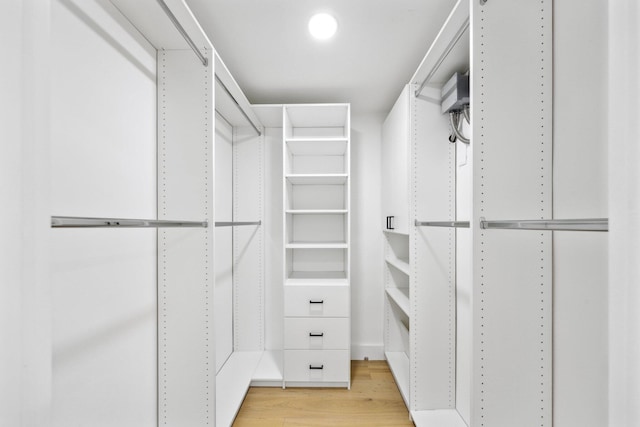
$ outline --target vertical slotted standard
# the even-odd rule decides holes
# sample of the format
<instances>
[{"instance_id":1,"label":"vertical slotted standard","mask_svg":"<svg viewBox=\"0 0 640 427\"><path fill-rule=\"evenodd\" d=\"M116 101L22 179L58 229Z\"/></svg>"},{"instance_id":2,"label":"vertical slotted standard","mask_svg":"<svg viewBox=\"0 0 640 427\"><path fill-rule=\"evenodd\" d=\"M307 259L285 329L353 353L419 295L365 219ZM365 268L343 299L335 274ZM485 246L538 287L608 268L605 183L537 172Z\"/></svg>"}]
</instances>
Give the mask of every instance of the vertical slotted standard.
<instances>
[{"instance_id":1,"label":"vertical slotted standard","mask_svg":"<svg viewBox=\"0 0 640 427\"><path fill-rule=\"evenodd\" d=\"M215 361L213 315L213 286L215 270L213 264L213 227L205 229L163 229L158 233L158 424L164 426L188 426L213 425L215 421ZM195 59L192 50L167 50L158 52L158 219L177 217L184 218L205 219L214 225L214 164L213 129L214 125L213 90L213 64L205 67Z\"/></svg>"},{"instance_id":2,"label":"vertical slotted standard","mask_svg":"<svg viewBox=\"0 0 640 427\"><path fill-rule=\"evenodd\" d=\"M552 426L552 237L550 231L500 231L479 229L480 217L537 219L552 218L552 0L533 1L490 1L483 5L472 1L472 99L474 159L473 193L473 336L472 426L477 427Z\"/></svg>"},{"instance_id":3,"label":"vertical slotted standard","mask_svg":"<svg viewBox=\"0 0 640 427\"><path fill-rule=\"evenodd\" d=\"M411 179L410 210L411 279L410 284L411 324L411 352L410 356L411 376L411 411L455 408L456 323L455 228L415 227L414 220L422 218L434 218L451 221L455 220L455 190L456 186L455 157L455 145L448 142L448 125L440 111L440 106L410 95L411 149L410 163ZM418 85L410 85L407 89L412 95Z\"/></svg>"}]
</instances>

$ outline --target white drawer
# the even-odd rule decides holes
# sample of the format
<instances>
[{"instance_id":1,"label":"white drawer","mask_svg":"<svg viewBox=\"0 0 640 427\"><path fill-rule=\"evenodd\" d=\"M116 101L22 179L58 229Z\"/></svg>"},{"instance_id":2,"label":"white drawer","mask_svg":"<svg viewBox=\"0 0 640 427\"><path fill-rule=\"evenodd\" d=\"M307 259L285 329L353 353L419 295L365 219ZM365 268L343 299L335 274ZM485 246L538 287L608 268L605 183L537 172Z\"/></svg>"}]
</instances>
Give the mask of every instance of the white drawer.
<instances>
[{"instance_id":1,"label":"white drawer","mask_svg":"<svg viewBox=\"0 0 640 427\"><path fill-rule=\"evenodd\" d=\"M347 382L350 380L350 355L348 350L284 350L284 378L285 382Z\"/></svg>"},{"instance_id":2,"label":"white drawer","mask_svg":"<svg viewBox=\"0 0 640 427\"><path fill-rule=\"evenodd\" d=\"M349 295L349 288L346 286L295 286L284 286L285 300L284 314L288 317L348 317L350 308Z\"/></svg>"},{"instance_id":3,"label":"white drawer","mask_svg":"<svg viewBox=\"0 0 640 427\"><path fill-rule=\"evenodd\" d=\"M284 349L349 349L349 337L350 327L348 318L285 318L284 329Z\"/></svg>"}]
</instances>

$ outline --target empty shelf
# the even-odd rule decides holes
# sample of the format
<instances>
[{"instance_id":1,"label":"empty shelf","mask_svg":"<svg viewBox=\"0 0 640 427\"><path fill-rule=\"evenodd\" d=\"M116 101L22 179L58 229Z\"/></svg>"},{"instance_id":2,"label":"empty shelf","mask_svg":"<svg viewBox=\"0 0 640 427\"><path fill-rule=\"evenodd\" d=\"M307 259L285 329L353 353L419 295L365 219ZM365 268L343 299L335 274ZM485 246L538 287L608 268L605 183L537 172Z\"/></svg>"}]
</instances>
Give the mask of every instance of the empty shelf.
<instances>
[{"instance_id":1,"label":"empty shelf","mask_svg":"<svg viewBox=\"0 0 640 427\"><path fill-rule=\"evenodd\" d=\"M295 185L336 185L345 184L347 180L348 174L290 174L285 176L287 180L291 183Z\"/></svg>"},{"instance_id":2,"label":"empty shelf","mask_svg":"<svg viewBox=\"0 0 640 427\"><path fill-rule=\"evenodd\" d=\"M229 358L216 376L216 389L220 391L216 393L216 426L231 426L248 390L257 367L263 353L261 350L256 352L233 352Z\"/></svg>"},{"instance_id":3,"label":"empty shelf","mask_svg":"<svg viewBox=\"0 0 640 427\"><path fill-rule=\"evenodd\" d=\"M410 265L407 261L397 258L391 257L387 257L385 260L386 262L408 276L410 276Z\"/></svg>"},{"instance_id":4,"label":"empty shelf","mask_svg":"<svg viewBox=\"0 0 640 427\"><path fill-rule=\"evenodd\" d=\"M410 308L409 289L405 288L396 288L390 287L386 288L386 292L390 299L392 299L395 303L403 312L409 318Z\"/></svg>"},{"instance_id":5,"label":"empty shelf","mask_svg":"<svg viewBox=\"0 0 640 427\"><path fill-rule=\"evenodd\" d=\"M416 427L468 427L456 409L441 409L438 410L411 411L411 416Z\"/></svg>"},{"instance_id":6,"label":"empty shelf","mask_svg":"<svg viewBox=\"0 0 640 427\"><path fill-rule=\"evenodd\" d=\"M401 232L393 229L383 229L383 232L387 234L390 234L402 236L409 236L409 234L405 232Z\"/></svg>"},{"instance_id":7,"label":"empty shelf","mask_svg":"<svg viewBox=\"0 0 640 427\"><path fill-rule=\"evenodd\" d=\"M317 285L340 286L347 286L348 282L345 271L327 271L303 272L297 271L290 274L286 281L286 285L296 286L299 285Z\"/></svg>"},{"instance_id":8,"label":"empty shelf","mask_svg":"<svg viewBox=\"0 0 640 427\"><path fill-rule=\"evenodd\" d=\"M265 386L270 387L282 385L283 377L283 355L282 351L274 350L267 350L263 353L252 379L251 386Z\"/></svg>"},{"instance_id":9,"label":"empty shelf","mask_svg":"<svg viewBox=\"0 0 640 427\"><path fill-rule=\"evenodd\" d=\"M399 390L407 408L410 408L410 403L409 399L410 395L410 365L408 356L403 352L385 352L386 358Z\"/></svg>"},{"instance_id":10,"label":"empty shelf","mask_svg":"<svg viewBox=\"0 0 640 427\"><path fill-rule=\"evenodd\" d=\"M348 248L347 242L291 242L286 244L286 249L344 249Z\"/></svg>"},{"instance_id":11,"label":"empty shelf","mask_svg":"<svg viewBox=\"0 0 640 427\"><path fill-rule=\"evenodd\" d=\"M304 210L286 210L286 213L289 214L303 215L308 214L308 215L312 214L316 215L341 214L345 214L349 211L345 209L323 209L325 210L319 209L306 209Z\"/></svg>"}]
</instances>

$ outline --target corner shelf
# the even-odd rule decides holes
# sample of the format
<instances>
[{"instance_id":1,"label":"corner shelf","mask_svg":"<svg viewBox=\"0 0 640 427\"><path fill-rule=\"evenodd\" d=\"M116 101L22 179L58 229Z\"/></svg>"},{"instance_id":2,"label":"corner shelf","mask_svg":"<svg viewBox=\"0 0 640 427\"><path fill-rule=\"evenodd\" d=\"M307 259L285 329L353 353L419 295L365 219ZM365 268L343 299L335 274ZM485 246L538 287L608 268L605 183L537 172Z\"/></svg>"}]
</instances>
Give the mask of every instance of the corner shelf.
<instances>
[{"instance_id":1,"label":"corner shelf","mask_svg":"<svg viewBox=\"0 0 640 427\"><path fill-rule=\"evenodd\" d=\"M456 409L440 409L438 410L433 410L411 411L411 416L416 426L425 427L467 427L467 425Z\"/></svg>"}]
</instances>

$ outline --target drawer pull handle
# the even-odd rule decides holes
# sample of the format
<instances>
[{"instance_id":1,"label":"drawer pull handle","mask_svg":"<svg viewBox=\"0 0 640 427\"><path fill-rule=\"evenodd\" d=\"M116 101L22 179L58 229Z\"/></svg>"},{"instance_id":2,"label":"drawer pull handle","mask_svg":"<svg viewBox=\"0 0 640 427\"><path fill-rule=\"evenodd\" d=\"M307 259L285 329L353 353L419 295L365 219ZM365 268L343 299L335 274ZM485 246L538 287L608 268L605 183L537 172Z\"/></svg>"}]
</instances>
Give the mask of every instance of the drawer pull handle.
<instances>
[{"instance_id":1,"label":"drawer pull handle","mask_svg":"<svg viewBox=\"0 0 640 427\"><path fill-rule=\"evenodd\" d=\"M310 332L309 335L311 337L323 337L324 333L323 332L319 333Z\"/></svg>"},{"instance_id":2,"label":"drawer pull handle","mask_svg":"<svg viewBox=\"0 0 640 427\"><path fill-rule=\"evenodd\" d=\"M311 365L309 365L309 369L312 370L323 370L324 366L324 365L317 366Z\"/></svg>"},{"instance_id":3,"label":"drawer pull handle","mask_svg":"<svg viewBox=\"0 0 640 427\"><path fill-rule=\"evenodd\" d=\"M322 304L325 302L322 300L317 301L311 300L310 300L309 303L312 304Z\"/></svg>"}]
</instances>

